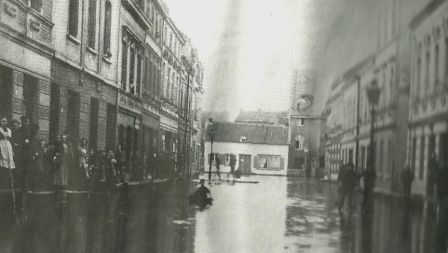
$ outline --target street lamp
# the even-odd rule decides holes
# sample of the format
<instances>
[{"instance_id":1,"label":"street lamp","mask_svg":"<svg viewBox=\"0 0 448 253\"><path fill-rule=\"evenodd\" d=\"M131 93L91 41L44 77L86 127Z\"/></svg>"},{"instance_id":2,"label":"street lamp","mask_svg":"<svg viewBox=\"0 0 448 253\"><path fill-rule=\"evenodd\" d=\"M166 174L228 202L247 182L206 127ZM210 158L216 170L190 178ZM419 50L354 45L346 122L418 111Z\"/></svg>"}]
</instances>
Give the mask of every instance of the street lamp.
<instances>
[{"instance_id":1,"label":"street lamp","mask_svg":"<svg viewBox=\"0 0 448 253\"><path fill-rule=\"evenodd\" d=\"M374 135L375 110L375 106L379 103L380 92L380 88L376 80L373 80L367 88L367 95L368 101L370 105L371 120L370 131L370 144L368 158L368 165L367 169L365 173L365 177L364 182L365 182L364 191L364 204L367 204L367 200L368 200L374 188L375 184L376 177L375 164L375 158Z\"/></svg>"},{"instance_id":2,"label":"street lamp","mask_svg":"<svg viewBox=\"0 0 448 253\"><path fill-rule=\"evenodd\" d=\"M207 128L207 133L210 140L211 145L210 149L209 162L209 174L208 176L210 181L211 179L212 161L213 149L214 133L215 135L214 128L214 123L212 118L209 118L207 123L206 130Z\"/></svg>"}]
</instances>

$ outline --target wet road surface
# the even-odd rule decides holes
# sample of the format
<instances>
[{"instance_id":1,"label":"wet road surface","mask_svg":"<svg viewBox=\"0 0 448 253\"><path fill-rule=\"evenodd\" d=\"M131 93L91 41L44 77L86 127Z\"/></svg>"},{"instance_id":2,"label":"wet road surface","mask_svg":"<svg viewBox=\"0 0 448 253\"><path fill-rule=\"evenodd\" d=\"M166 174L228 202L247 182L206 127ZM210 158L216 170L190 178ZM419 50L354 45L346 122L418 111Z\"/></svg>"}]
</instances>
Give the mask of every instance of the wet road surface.
<instances>
[{"instance_id":1,"label":"wet road surface","mask_svg":"<svg viewBox=\"0 0 448 253\"><path fill-rule=\"evenodd\" d=\"M359 253L408 252L416 253L431 252L434 235L435 208L429 205L417 204L409 206L399 199L391 197L377 196L367 212L363 213L360 209L361 196L355 196L353 212L343 211L342 215L336 210L337 185L326 182L280 177L253 176L250 180L257 179L259 184L216 182L208 184L214 199L213 205L204 209L189 205L188 196L195 188L197 183L184 180L151 185L122 187L111 192L100 192L92 194L68 194L67 203L56 203L54 195L31 195L25 212L27 219L18 226L8 210L9 197L2 196L2 226L0 230L0 252L171 252L194 252L198 253L223 252L327 252Z\"/></svg>"}]
</instances>

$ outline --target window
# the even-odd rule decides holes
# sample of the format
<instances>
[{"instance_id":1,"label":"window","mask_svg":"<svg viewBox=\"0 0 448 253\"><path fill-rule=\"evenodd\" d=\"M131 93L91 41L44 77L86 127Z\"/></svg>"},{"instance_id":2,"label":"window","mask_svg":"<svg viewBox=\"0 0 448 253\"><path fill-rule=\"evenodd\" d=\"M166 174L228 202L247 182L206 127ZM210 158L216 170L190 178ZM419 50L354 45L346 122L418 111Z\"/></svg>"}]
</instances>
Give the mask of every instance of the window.
<instances>
[{"instance_id":1,"label":"window","mask_svg":"<svg viewBox=\"0 0 448 253\"><path fill-rule=\"evenodd\" d=\"M431 61L430 60L431 57L430 54L429 50L426 54L426 60L425 77L425 81L424 85L428 87L430 83L429 84L430 78L430 63ZM427 93L428 89L425 89L425 93Z\"/></svg>"},{"instance_id":2,"label":"window","mask_svg":"<svg viewBox=\"0 0 448 253\"><path fill-rule=\"evenodd\" d=\"M31 8L36 11L39 12L41 12L42 4L42 0L30 0L30 4L29 2Z\"/></svg>"},{"instance_id":3,"label":"window","mask_svg":"<svg viewBox=\"0 0 448 253\"><path fill-rule=\"evenodd\" d=\"M137 59L137 78L136 89L134 95L140 96L141 85L142 77L141 79L142 75L142 56L139 54L138 53L136 57Z\"/></svg>"},{"instance_id":4,"label":"window","mask_svg":"<svg viewBox=\"0 0 448 253\"><path fill-rule=\"evenodd\" d=\"M417 65L416 78L416 95L419 96L421 81L421 70L422 72L421 64L421 60L420 57L417 61Z\"/></svg>"},{"instance_id":5,"label":"window","mask_svg":"<svg viewBox=\"0 0 448 253\"><path fill-rule=\"evenodd\" d=\"M153 73L151 71L151 62L150 57L146 57L146 77L147 75L145 87L145 92L148 93L150 92L151 86L152 75Z\"/></svg>"},{"instance_id":6,"label":"window","mask_svg":"<svg viewBox=\"0 0 448 253\"><path fill-rule=\"evenodd\" d=\"M69 0L69 17L68 32L70 36L77 37L78 35L78 27L79 7L79 0Z\"/></svg>"},{"instance_id":7,"label":"window","mask_svg":"<svg viewBox=\"0 0 448 253\"><path fill-rule=\"evenodd\" d=\"M298 120L297 125L298 126L304 126L304 124L305 122L303 118L302 118Z\"/></svg>"},{"instance_id":8,"label":"window","mask_svg":"<svg viewBox=\"0 0 448 253\"><path fill-rule=\"evenodd\" d=\"M434 64L434 85L437 85L439 80L439 47L437 44L435 47Z\"/></svg>"},{"instance_id":9,"label":"window","mask_svg":"<svg viewBox=\"0 0 448 253\"><path fill-rule=\"evenodd\" d=\"M111 13L112 9L111 3L110 1L106 1L105 7L105 11L104 30L104 48L103 46L104 55L107 57L111 57L111 51L110 47L111 43Z\"/></svg>"},{"instance_id":10,"label":"window","mask_svg":"<svg viewBox=\"0 0 448 253\"><path fill-rule=\"evenodd\" d=\"M411 153L411 158L410 156L411 162L411 164L410 165L413 172L415 175L416 159L416 153L417 143L417 139L415 136L412 140Z\"/></svg>"},{"instance_id":11,"label":"window","mask_svg":"<svg viewBox=\"0 0 448 253\"><path fill-rule=\"evenodd\" d=\"M89 1L88 20L88 46L93 49L95 49L96 39L96 10L97 0L91 0Z\"/></svg>"},{"instance_id":12,"label":"window","mask_svg":"<svg viewBox=\"0 0 448 253\"><path fill-rule=\"evenodd\" d=\"M135 48L131 48L130 52L129 73L129 83L130 91L133 95L135 88L135 55L136 51Z\"/></svg>"},{"instance_id":13,"label":"window","mask_svg":"<svg viewBox=\"0 0 448 253\"><path fill-rule=\"evenodd\" d=\"M421 136L420 139L420 143L419 166L419 178L420 180L423 179L424 166L425 146L425 136Z\"/></svg>"},{"instance_id":14,"label":"window","mask_svg":"<svg viewBox=\"0 0 448 253\"><path fill-rule=\"evenodd\" d=\"M303 136L299 134L299 136L298 134L295 138L295 145L296 143L295 147L296 149L303 150L304 148L304 138Z\"/></svg>"},{"instance_id":15,"label":"window","mask_svg":"<svg viewBox=\"0 0 448 253\"><path fill-rule=\"evenodd\" d=\"M121 76L122 89L125 90L127 89L127 71L128 63L127 65L128 51L128 43L126 42L126 38L123 38L122 45L122 51Z\"/></svg>"},{"instance_id":16,"label":"window","mask_svg":"<svg viewBox=\"0 0 448 253\"><path fill-rule=\"evenodd\" d=\"M444 70L445 75L445 79L448 79L448 38L446 38L445 41L445 72Z\"/></svg>"},{"instance_id":17,"label":"window","mask_svg":"<svg viewBox=\"0 0 448 253\"><path fill-rule=\"evenodd\" d=\"M277 170L281 169L281 157L277 155L258 155L258 164L257 168L260 169L266 169Z\"/></svg>"}]
</instances>

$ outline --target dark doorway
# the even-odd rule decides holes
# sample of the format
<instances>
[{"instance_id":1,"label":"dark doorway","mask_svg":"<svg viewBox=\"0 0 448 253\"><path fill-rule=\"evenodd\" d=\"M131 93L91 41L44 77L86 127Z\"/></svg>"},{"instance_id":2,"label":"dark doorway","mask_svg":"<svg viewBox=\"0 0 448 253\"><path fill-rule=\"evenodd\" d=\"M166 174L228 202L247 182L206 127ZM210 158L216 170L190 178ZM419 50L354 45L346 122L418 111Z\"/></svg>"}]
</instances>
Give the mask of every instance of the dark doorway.
<instances>
[{"instance_id":1,"label":"dark doorway","mask_svg":"<svg viewBox=\"0 0 448 253\"><path fill-rule=\"evenodd\" d=\"M241 174L251 174L251 155L249 155L239 154L239 168L241 172Z\"/></svg>"},{"instance_id":2,"label":"dark doorway","mask_svg":"<svg viewBox=\"0 0 448 253\"><path fill-rule=\"evenodd\" d=\"M60 87L56 83L52 83L51 85L50 102L50 126L49 130L50 142L51 142L55 141L56 137L58 134L59 130L60 108Z\"/></svg>"},{"instance_id":3,"label":"dark doorway","mask_svg":"<svg viewBox=\"0 0 448 253\"><path fill-rule=\"evenodd\" d=\"M99 102L97 98L92 97L90 103L90 118L89 125L89 141L88 141L90 149L97 150L98 131L98 127L99 107Z\"/></svg>"},{"instance_id":4,"label":"dark doorway","mask_svg":"<svg viewBox=\"0 0 448 253\"><path fill-rule=\"evenodd\" d=\"M37 78L25 74L24 76L23 85L23 101L25 108L25 115L29 120L30 118L30 122L34 124L38 124L39 114L39 83Z\"/></svg>"},{"instance_id":5,"label":"dark doorway","mask_svg":"<svg viewBox=\"0 0 448 253\"><path fill-rule=\"evenodd\" d=\"M2 66L0 66L0 117L5 117L9 119L13 118L12 117L12 107L11 109L12 103L12 69Z\"/></svg>"},{"instance_id":6,"label":"dark doorway","mask_svg":"<svg viewBox=\"0 0 448 253\"><path fill-rule=\"evenodd\" d=\"M109 150L114 150L115 148L116 131L117 117L116 118L117 113L116 106L112 104L108 104L107 107L107 112L106 133L106 149Z\"/></svg>"},{"instance_id":7,"label":"dark doorway","mask_svg":"<svg viewBox=\"0 0 448 253\"><path fill-rule=\"evenodd\" d=\"M65 130L67 134L69 134L73 142L74 146L77 146L79 137L79 128L80 106L80 97L78 93L71 90L68 91L67 106L68 104L67 115L66 128Z\"/></svg>"}]
</instances>

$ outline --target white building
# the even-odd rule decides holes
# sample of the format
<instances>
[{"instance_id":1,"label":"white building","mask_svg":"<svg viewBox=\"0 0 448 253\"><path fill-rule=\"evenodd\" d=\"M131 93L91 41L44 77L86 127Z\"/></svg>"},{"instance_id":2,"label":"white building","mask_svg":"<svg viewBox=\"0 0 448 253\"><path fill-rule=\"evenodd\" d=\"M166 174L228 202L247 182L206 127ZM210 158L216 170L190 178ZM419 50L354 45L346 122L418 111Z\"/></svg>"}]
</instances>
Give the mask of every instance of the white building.
<instances>
[{"instance_id":1,"label":"white building","mask_svg":"<svg viewBox=\"0 0 448 253\"><path fill-rule=\"evenodd\" d=\"M215 122L214 127L215 131L214 136L213 149L214 157L218 157L220 161L220 172L230 172L230 158L233 154L236 159L236 164L235 169L240 169L242 174L286 175L288 166L288 128L283 126L265 125L244 124ZM205 144L205 154L210 158L211 144L210 139L207 137ZM204 164L205 171L209 170L209 159L205 159ZM212 172L216 171L215 159L212 160Z\"/></svg>"},{"instance_id":2,"label":"white building","mask_svg":"<svg viewBox=\"0 0 448 253\"><path fill-rule=\"evenodd\" d=\"M446 161L448 142L447 125L448 105L447 101L448 95L448 1L433 1L411 22L411 66L412 70L409 109L409 118L408 153L407 157L410 167L414 170L415 180L412 186L413 194L428 196L431 187L428 183L429 163L431 154L435 152L439 161Z\"/></svg>"}]
</instances>

